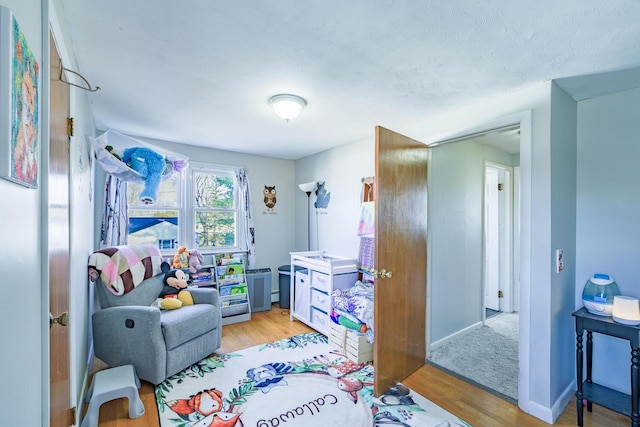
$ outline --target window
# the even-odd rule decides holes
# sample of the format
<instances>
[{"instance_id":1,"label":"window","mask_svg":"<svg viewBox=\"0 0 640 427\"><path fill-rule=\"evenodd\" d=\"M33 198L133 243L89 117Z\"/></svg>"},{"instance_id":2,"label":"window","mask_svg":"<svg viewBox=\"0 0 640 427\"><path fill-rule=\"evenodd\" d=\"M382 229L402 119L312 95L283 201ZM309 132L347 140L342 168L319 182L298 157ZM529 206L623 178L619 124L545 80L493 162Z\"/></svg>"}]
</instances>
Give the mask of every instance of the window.
<instances>
[{"instance_id":1,"label":"window","mask_svg":"<svg viewBox=\"0 0 640 427\"><path fill-rule=\"evenodd\" d=\"M195 234L195 246L200 249L204 248L237 247L236 238L237 220L235 175L211 170L202 169L192 171L193 210L192 211Z\"/></svg>"},{"instance_id":2,"label":"window","mask_svg":"<svg viewBox=\"0 0 640 427\"><path fill-rule=\"evenodd\" d=\"M153 205L145 205L139 199L139 195L143 188L143 184L127 183L128 217L128 244L153 244L171 254L180 245L190 248L224 250L239 249L239 230L243 216L239 214L237 181L233 170L202 164L192 164L181 174L175 174L161 183L157 203Z\"/></svg>"},{"instance_id":3,"label":"window","mask_svg":"<svg viewBox=\"0 0 640 427\"><path fill-rule=\"evenodd\" d=\"M170 178L161 182L156 203L152 205L147 205L141 202L139 196L144 186L140 184L131 182L127 183L128 223L128 244L146 244L157 245L161 249L173 250L178 247L179 235L179 228L182 222L181 206L181 174L173 174Z\"/></svg>"}]
</instances>

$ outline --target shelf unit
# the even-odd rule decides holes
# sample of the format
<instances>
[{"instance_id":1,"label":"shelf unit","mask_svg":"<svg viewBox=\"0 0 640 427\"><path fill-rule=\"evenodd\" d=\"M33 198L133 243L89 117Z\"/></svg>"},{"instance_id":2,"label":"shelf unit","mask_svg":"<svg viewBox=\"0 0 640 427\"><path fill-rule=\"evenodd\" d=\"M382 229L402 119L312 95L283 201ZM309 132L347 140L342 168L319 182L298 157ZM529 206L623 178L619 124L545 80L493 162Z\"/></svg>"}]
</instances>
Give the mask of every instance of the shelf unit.
<instances>
[{"instance_id":1,"label":"shelf unit","mask_svg":"<svg viewBox=\"0 0 640 427\"><path fill-rule=\"evenodd\" d=\"M331 295L334 290L351 288L357 282L357 274L356 259L332 254L322 251L308 251L304 252L291 252L291 271L296 273L291 275L290 282L290 320L297 319L327 336L330 334ZM296 267L303 268L296 271Z\"/></svg>"},{"instance_id":2,"label":"shelf unit","mask_svg":"<svg viewBox=\"0 0 640 427\"><path fill-rule=\"evenodd\" d=\"M248 289L246 277L244 254L236 253L226 253L224 254L216 254L214 257L213 275L214 284L217 288L220 296L222 315L222 321L223 325L251 320L251 309Z\"/></svg>"},{"instance_id":3,"label":"shelf unit","mask_svg":"<svg viewBox=\"0 0 640 427\"><path fill-rule=\"evenodd\" d=\"M192 281L191 286L200 287L206 287L213 286L215 282L213 267L213 265L204 265L195 273L190 273L188 269L183 269L189 276Z\"/></svg>"}]
</instances>

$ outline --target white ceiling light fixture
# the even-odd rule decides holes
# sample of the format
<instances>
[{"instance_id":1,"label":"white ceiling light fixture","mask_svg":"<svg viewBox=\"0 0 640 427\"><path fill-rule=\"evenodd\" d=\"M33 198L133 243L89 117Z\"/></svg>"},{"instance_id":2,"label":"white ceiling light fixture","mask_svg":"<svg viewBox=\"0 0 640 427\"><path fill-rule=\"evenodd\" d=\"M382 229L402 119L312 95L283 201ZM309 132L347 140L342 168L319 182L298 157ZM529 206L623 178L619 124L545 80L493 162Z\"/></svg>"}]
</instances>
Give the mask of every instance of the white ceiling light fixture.
<instances>
[{"instance_id":1,"label":"white ceiling light fixture","mask_svg":"<svg viewBox=\"0 0 640 427\"><path fill-rule=\"evenodd\" d=\"M297 117L306 105L306 101L302 98L298 96L289 94L279 94L272 96L268 101L278 116L284 119L288 122L289 120Z\"/></svg>"}]
</instances>

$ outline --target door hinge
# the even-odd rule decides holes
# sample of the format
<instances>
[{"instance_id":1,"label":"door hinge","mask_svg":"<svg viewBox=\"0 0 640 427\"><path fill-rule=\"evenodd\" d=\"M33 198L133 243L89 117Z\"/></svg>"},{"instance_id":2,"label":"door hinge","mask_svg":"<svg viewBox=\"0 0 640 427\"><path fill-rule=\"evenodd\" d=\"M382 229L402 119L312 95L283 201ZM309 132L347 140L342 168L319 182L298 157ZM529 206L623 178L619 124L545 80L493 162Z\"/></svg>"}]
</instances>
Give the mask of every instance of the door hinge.
<instances>
[{"instance_id":1,"label":"door hinge","mask_svg":"<svg viewBox=\"0 0 640 427\"><path fill-rule=\"evenodd\" d=\"M504 297L503 292L504 291L498 291L498 298L502 298Z\"/></svg>"},{"instance_id":2,"label":"door hinge","mask_svg":"<svg viewBox=\"0 0 640 427\"><path fill-rule=\"evenodd\" d=\"M74 135L74 119L73 117L69 117L67 120L67 132L69 137L73 137Z\"/></svg>"},{"instance_id":3,"label":"door hinge","mask_svg":"<svg viewBox=\"0 0 640 427\"><path fill-rule=\"evenodd\" d=\"M502 191L504 187L504 184L503 183L499 183L498 186L498 191Z\"/></svg>"},{"instance_id":4,"label":"door hinge","mask_svg":"<svg viewBox=\"0 0 640 427\"><path fill-rule=\"evenodd\" d=\"M70 425L76 425L77 407L72 407L74 408L70 408Z\"/></svg>"}]
</instances>

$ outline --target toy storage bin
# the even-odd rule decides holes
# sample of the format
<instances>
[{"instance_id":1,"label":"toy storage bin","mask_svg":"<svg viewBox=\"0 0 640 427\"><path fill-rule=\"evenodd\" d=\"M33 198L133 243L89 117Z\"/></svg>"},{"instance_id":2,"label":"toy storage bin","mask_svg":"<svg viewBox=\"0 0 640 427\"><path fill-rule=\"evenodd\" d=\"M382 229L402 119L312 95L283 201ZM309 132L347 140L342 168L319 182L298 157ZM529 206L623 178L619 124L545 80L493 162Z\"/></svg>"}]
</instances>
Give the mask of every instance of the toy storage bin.
<instances>
[{"instance_id":1,"label":"toy storage bin","mask_svg":"<svg viewBox=\"0 0 640 427\"><path fill-rule=\"evenodd\" d=\"M347 328L344 326L331 322L329 337L329 343L332 348L343 354L349 359L357 363L369 362L373 360L373 344L368 342L367 335Z\"/></svg>"},{"instance_id":2,"label":"toy storage bin","mask_svg":"<svg viewBox=\"0 0 640 427\"><path fill-rule=\"evenodd\" d=\"M348 358L356 363L368 362L373 360L373 344L368 342L366 334L351 330L347 330L346 339L346 356Z\"/></svg>"}]
</instances>

